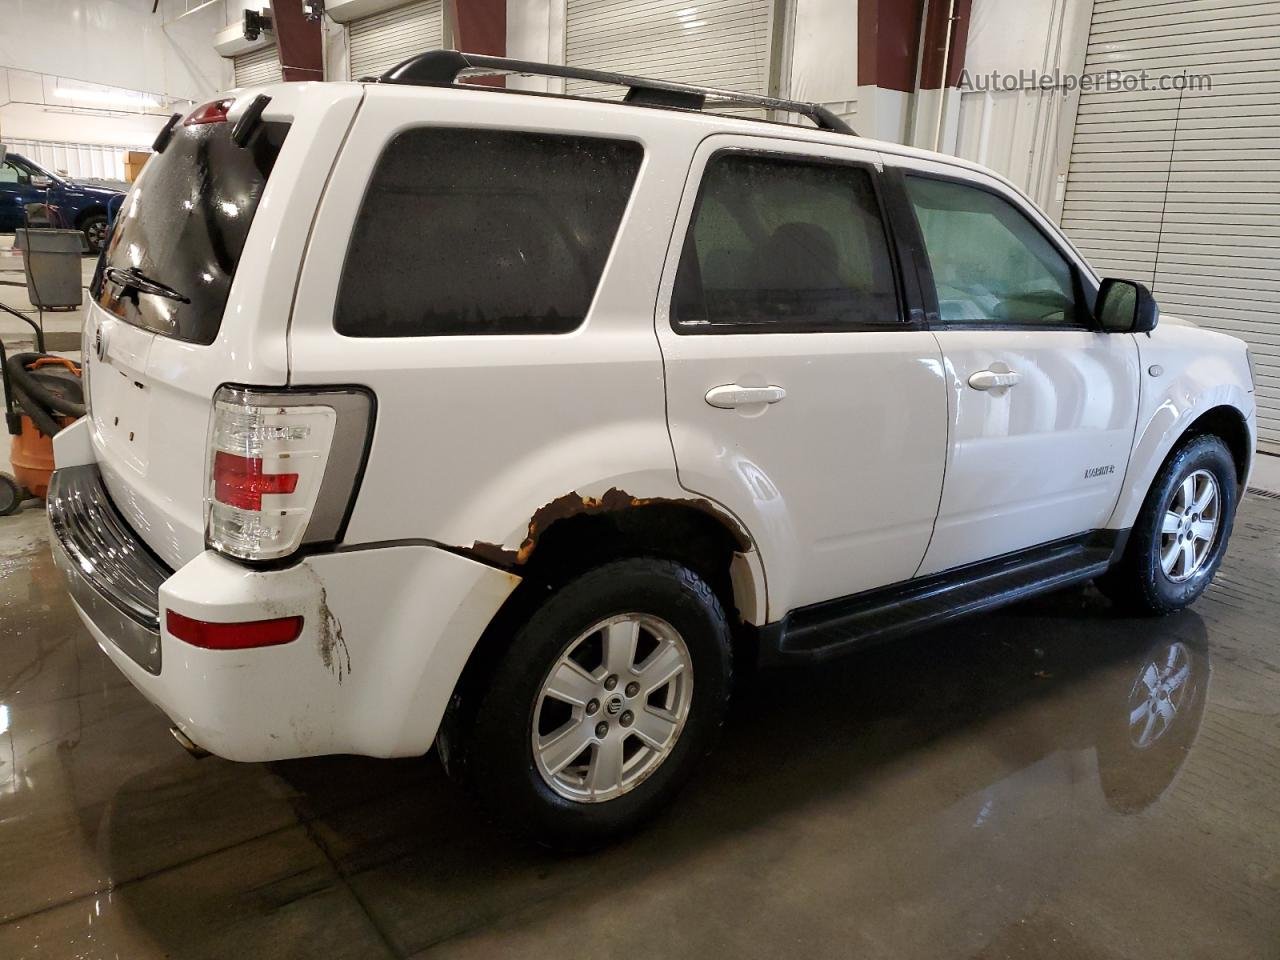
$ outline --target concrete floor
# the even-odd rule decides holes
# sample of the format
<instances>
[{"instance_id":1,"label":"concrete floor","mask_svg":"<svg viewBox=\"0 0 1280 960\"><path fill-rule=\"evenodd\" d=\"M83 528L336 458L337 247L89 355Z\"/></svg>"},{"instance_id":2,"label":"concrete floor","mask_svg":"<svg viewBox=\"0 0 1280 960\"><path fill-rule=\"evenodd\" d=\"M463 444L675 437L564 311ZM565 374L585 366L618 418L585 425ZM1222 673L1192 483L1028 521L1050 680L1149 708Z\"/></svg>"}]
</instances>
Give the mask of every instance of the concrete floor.
<instances>
[{"instance_id":1,"label":"concrete floor","mask_svg":"<svg viewBox=\"0 0 1280 960\"><path fill-rule=\"evenodd\" d=\"M820 668L762 674L740 696L721 747L671 812L634 840L601 854L567 859L504 841L447 782L433 760L380 761L344 757L254 766L190 758L167 736L167 722L124 681L80 628L47 552L42 514L32 506L0 527L0 958L493 956L618 957L857 957L1280 958L1280 500L1252 497L1242 505L1230 553L1216 583L1193 610L1162 620L1118 619L1091 589L1065 592ZM1174 721L1144 750L1132 745L1145 726L1142 676L1171 660L1188 667Z\"/></svg>"}]
</instances>

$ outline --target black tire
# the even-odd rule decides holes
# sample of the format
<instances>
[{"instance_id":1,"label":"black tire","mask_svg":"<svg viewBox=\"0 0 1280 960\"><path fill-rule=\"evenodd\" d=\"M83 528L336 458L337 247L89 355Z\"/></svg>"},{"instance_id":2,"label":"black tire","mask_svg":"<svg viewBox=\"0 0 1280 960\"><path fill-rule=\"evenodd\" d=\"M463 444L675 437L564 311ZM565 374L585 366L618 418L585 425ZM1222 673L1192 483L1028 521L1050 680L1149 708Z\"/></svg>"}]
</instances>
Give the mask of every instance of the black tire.
<instances>
[{"instance_id":1,"label":"black tire","mask_svg":"<svg viewBox=\"0 0 1280 960\"><path fill-rule=\"evenodd\" d=\"M89 254L96 257L100 253L106 239L108 224L107 216L103 214L92 214L84 219L79 226L87 241Z\"/></svg>"},{"instance_id":2,"label":"black tire","mask_svg":"<svg viewBox=\"0 0 1280 960\"><path fill-rule=\"evenodd\" d=\"M1204 434L1188 439L1169 457L1154 481L1130 534L1123 557L1098 583L1101 590L1122 610L1145 615L1164 615L1188 606L1204 592L1218 569L1227 546L1237 505L1238 481L1234 461L1225 443L1216 435ZM1172 504L1179 487L1189 477L1200 469L1209 472L1216 481L1220 502L1217 527L1207 554L1193 575L1179 582L1165 572L1161 563L1162 525L1166 511Z\"/></svg>"},{"instance_id":3,"label":"black tire","mask_svg":"<svg viewBox=\"0 0 1280 960\"><path fill-rule=\"evenodd\" d=\"M24 499L22 491L14 478L8 474L0 473L0 516L8 516L18 512Z\"/></svg>"},{"instance_id":4,"label":"black tire","mask_svg":"<svg viewBox=\"0 0 1280 960\"><path fill-rule=\"evenodd\" d=\"M671 561L643 558L612 562L575 579L549 597L522 626L495 669L465 739L462 776L483 805L501 825L540 844L566 850L589 850L612 842L634 830L668 804L719 738L732 685L731 633L722 606L707 583L686 567ZM604 619L629 612L659 618L675 629L687 650L694 680L686 720L665 756L644 779L613 799L591 802L568 799L552 789L537 767L532 740L543 683L573 640ZM602 707L596 717L606 717Z\"/></svg>"}]
</instances>

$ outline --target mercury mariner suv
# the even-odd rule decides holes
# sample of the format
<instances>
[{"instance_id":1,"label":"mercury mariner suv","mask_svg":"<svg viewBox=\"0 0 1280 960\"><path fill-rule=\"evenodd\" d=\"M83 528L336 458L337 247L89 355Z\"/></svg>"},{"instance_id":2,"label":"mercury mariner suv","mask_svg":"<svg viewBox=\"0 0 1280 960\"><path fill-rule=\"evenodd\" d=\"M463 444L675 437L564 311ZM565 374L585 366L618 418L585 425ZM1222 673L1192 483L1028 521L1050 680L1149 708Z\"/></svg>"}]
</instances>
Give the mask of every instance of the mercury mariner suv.
<instances>
[{"instance_id":1,"label":"mercury mariner suv","mask_svg":"<svg viewBox=\"0 0 1280 960\"><path fill-rule=\"evenodd\" d=\"M1255 449L1255 397L1249 358L1241 341L1164 316L1141 284L1099 277L1052 222L1003 178L958 159L862 139L820 106L556 66L433 50L365 82L281 84L239 89L170 122L125 202L91 288L83 335L91 413L58 435L49 510L53 547L83 621L104 652L170 719L183 745L245 762L348 752L383 757L438 755L499 819L543 842L583 848L620 836L670 800L715 742L738 667L817 660L1090 578L1120 605L1158 615L1192 603L1219 569ZM573 76L629 88L623 103L505 90L460 82L478 71Z\"/></svg>"}]
</instances>

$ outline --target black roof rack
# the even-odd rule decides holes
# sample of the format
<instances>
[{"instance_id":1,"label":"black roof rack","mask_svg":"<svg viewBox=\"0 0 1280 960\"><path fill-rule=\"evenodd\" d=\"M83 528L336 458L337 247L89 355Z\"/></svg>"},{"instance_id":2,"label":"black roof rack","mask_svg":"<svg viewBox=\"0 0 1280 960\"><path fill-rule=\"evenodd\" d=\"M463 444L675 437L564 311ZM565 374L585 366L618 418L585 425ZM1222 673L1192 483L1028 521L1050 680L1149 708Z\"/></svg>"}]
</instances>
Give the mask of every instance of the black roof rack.
<instances>
[{"instance_id":1,"label":"black roof rack","mask_svg":"<svg viewBox=\"0 0 1280 960\"><path fill-rule=\"evenodd\" d=\"M426 86L451 86L464 71L487 71L491 73L512 73L585 80L629 88L624 102L640 105L703 110L709 99L719 108L757 107L796 113L807 117L822 129L852 134L856 131L822 104L795 101L583 68L437 49L421 53L400 63L377 78L379 82Z\"/></svg>"}]
</instances>

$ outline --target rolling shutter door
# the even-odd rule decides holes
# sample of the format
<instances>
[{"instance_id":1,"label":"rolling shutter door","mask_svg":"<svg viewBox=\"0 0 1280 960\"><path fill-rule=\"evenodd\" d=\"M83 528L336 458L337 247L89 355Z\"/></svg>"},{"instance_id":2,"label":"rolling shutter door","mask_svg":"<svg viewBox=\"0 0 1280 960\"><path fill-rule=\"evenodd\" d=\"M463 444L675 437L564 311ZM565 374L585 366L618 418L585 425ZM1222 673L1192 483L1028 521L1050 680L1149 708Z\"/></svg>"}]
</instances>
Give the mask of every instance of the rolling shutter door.
<instances>
[{"instance_id":1,"label":"rolling shutter door","mask_svg":"<svg viewBox=\"0 0 1280 960\"><path fill-rule=\"evenodd\" d=\"M655 0L641 4L625 0L567 0L565 60L569 65L718 87L762 95L768 94L771 14L773 0L707 0L692 4L685 0ZM600 96L608 90L588 81L566 80L565 93Z\"/></svg>"},{"instance_id":2,"label":"rolling shutter door","mask_svg":"<svg viewBox=\"0 0 1280 960\"><path fill-rule=\"evenodd\" d=\"M352 79L379 75L409 57L427 50L443 47L443 0L424 0L351 22L348 26L349 74Z\"/></svg>"},{"instance_id":3,"label":"rolling shutter door","mask_svg":"<svg viewBox=\"0 0 1280 960\"><path fill-rule=\"evenodd\" d=\"M1126 276L1148 283L1165 311L1247 340L1256 361L1259 446L1280 453L1280 193L1280 69L1280 9L1241 0L1181 0L1154 5L1148 0L1095 0L1085 72L1146 70L1152 78L1183 73L1212 76L1212 89L1135 92L1090 91L1081 95L1063 213L1063 227L1103 275Z\"/></svg>"},{"instance_id":4,"label":"rolling shutter door","mask_svg":"<svg viewBox=\"0 0 1280 960\"><path fill-rule=\"evenodd\" d=\"M233 61L234 81L236 87L257 85L282 81L282 74L275 43L260 49L234 57Z\"/></svg>"}]
</instances>

